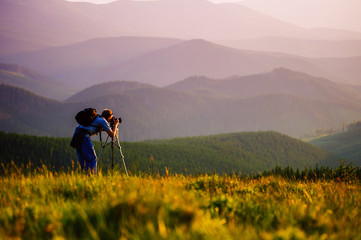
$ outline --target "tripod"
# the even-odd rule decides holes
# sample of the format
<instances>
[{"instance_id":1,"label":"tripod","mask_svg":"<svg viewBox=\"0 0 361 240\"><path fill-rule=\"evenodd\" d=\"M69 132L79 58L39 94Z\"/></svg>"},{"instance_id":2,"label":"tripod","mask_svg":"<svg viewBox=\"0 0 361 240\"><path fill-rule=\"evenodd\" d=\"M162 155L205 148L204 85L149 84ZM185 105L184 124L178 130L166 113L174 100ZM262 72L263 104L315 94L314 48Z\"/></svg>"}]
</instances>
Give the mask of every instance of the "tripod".
<instances>
[{"instance_id":1,"label":"tripod","mask_svg":"<svg viewBox=\"0 0 361 240\"><path fill-rule=\"evenodd\" d=\"M98 160L99 160L106 146L111 145L112 155L112 171L114 167L114 146L116 146L119 150L120 156L121 156L125 172L127 176L128 177L129 177L127 169L124 158L124 155L123 155L121 146L119 142L119 131L118 126L115 131L116 131L115 136L111 138L112 137L108 136L107 137L103 145L102 139L101 132L99 133L100 139L101 144L102 148L101 152L100 152ZM113 140L117 139L116 140L116 141Z\"/></svg>"}]
</instances>

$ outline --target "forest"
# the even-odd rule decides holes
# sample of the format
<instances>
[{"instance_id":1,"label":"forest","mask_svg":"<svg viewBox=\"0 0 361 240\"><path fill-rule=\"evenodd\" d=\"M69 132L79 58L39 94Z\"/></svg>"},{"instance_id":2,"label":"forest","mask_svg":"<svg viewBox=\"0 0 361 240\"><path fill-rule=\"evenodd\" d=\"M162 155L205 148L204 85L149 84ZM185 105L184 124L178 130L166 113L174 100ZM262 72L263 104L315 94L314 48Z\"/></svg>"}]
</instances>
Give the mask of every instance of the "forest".
<instances>
[{"instance_id":1,"label":"forest","mask_svg":"<svg viewBox=\"0 0 361 240\"><path fill-rule=\"evenodd\" d=\"M307 167L325 166L334 167L338 165L339 161L337 157L317 147L279 133L271 132L247 132L196 137L178 138L163 140L153 140L138 142L120 142L121 150L125 157L125 161L129 171L134 174L141 173L163 174L167 171L185 174L203 174L208 173L227 174L255 174L273 169L278 166L283 168L288 167L301 170ZM70 138L41 137L0 132L0 149L2 153L0 157L3 168L12 164L23 169L32 169L44 166L55 171L64 170L77 167L77 158L75 149L70 147ZM110 170L112 160L111 156L112 150L110 145L101 146L98 136L93 136L94 145L99 158L98 166L105 171ZM116 168L123 169L119 149L115 146L113 160ZM103 145L105 137L103 133Z\"/></svg>"},{"instance_id":2,"label":"forest","mask_svg":"<svg viewBox=\"0 0 361 240\"><path fill-rule=\"evenodd\" d=\"M336 133L317 138L313 139L308 142L314 145L320 147L324 149L332 154L339 156L348 161L353 163L356 166L361 166L361 121L355 121L348 124L344 124L343 131Z\"/></svg>"}]
</instances>

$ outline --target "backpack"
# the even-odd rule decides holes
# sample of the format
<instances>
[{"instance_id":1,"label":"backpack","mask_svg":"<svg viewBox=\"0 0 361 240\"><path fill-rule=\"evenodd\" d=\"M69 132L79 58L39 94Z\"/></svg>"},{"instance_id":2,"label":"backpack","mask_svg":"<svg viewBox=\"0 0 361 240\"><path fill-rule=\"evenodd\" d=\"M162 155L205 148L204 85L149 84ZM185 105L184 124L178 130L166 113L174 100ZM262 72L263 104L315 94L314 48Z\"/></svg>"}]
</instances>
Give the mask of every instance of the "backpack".
<instances>
[{"instance_id":1,"label":"backpack","mask_svg":"<svg viewBox=\"0 0 361 240\"><path fill-rule=\"evenodd\" d=\"M84 126L89 126L94 120L97 116L97 112L96 109L92 108L87 108L77 113L75 117L76 121L80 124Z\"/></svg>"}]
</instances>

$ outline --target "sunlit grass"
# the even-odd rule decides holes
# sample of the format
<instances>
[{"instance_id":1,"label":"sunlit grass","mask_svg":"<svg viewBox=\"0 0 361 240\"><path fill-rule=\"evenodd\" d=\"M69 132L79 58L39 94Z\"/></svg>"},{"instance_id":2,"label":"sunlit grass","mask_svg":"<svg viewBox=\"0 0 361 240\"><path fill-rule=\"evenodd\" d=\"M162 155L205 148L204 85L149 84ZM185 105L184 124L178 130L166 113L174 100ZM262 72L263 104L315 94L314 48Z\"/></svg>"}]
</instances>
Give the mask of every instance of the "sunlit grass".
<instances>
[{"instance_id":1,"label":"sunlit grass","mask_svg":"<svg viewBox=\"0 0 361 240\"><path fill-rule=\"evenodd\" d=\"M181 175L157 176L148 175L127 177L116 172L110 173L101 173L96 176L88 176L82 173L72 171L60 173L53 173L45 169L36 173L27 175L9 172L0 178L0 238L47 239L51 238L66 239L361 239L361 190L359 182L338 182L321 180L315 181L297 181L271 176L254 179L231 176L206 175L194 177Z\"/></svg>"}]
</instances>

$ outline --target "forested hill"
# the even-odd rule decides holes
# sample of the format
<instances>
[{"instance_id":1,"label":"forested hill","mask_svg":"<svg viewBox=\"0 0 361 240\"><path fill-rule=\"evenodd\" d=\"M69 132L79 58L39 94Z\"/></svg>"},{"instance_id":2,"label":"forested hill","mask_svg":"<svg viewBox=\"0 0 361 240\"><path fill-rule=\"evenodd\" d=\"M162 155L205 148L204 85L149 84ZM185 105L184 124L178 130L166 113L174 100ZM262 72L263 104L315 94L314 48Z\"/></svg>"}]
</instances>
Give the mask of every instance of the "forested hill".
<instances>
[{"instance_id":1,"label":"forested hill","mask_svg":"<svg viewBox=\"0 0 361 240\"><path fill-rule=\"evenodd\" d=\"M347 131L340 133L327 136L310 141L311 144L324 149L335 155L339 156L338 157L350 162L353 162L353 165L357 166L361 166L361 121L351 125Z\"/></svg>"},{"instance_id":2,"label":"forested hill","mask_svg":"<svg viewBox=\"0 0 361 240\"><path fill-rule=\"evenodd\" d=\"M325 151L306 143L275 132L244 132L200 137L182 138L132 143L123 141L121 144L128 170L133 173L143 172L158 173L164 173L166 168L173 173L199 174L204 173L235 173L250 174L272 169L277 166L303 169L307 167L322 166L336 166L338 160ZM2 153L0 157L1 163L7 164L13 161L17 166L26 165L30 162L35 166L43 164L56 169L71 167L72 160L77 161L75 150L69 146L70 138L59 138L39 137L4 133L0 132L0 149ZM106 147L99 161L99 166L107 170L111 165L111 147ZM118 149L115 149L115 164L122 164ZM98 156L101 149L99 142L94 142Z\"/></svg>"}]
</instances>

